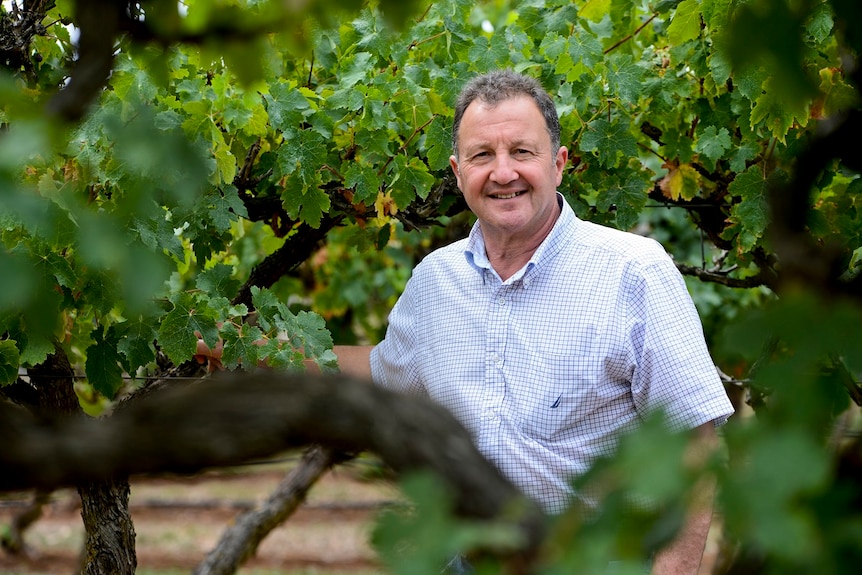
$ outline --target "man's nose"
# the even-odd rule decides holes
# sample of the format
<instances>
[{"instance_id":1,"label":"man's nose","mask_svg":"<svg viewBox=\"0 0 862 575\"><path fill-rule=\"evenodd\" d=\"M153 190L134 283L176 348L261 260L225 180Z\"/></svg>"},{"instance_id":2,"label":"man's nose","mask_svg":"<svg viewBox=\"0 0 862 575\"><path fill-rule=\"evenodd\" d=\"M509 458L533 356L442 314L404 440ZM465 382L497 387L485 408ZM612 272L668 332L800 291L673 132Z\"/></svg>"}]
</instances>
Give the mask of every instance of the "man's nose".
<instances>
[{"instance_id":1,"label":"man's nose","mask_svg":"<svg viewBox=\"0 0 862 575\"><path fill-rule=\"evenodd\" d=\"M496 154L490 177L492 181L500 185L504 185L512 182L518 179L519 175L516 168L516 164L509 154Z\"/></svg>"}]
</instances>

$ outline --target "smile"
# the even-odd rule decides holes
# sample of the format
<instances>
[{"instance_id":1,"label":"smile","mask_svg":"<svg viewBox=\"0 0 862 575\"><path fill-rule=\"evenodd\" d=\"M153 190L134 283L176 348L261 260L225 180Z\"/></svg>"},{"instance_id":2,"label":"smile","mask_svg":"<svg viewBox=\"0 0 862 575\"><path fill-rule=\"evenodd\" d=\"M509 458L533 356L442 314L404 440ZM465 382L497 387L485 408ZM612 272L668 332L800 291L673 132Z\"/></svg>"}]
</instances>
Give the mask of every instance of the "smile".
<instances>
[{"instance_id":1,"label":"smile","mask_svg":"<svg viewBox=\"0 0 862 575\"><path fill-rule=\"evenodd\" d=\"M494 194L490 195L491 198L496 199L502 199L502 200L514 198L526 193L522 191L520 192L515 192L507 194Z\"/></svg>"}]
</instances>

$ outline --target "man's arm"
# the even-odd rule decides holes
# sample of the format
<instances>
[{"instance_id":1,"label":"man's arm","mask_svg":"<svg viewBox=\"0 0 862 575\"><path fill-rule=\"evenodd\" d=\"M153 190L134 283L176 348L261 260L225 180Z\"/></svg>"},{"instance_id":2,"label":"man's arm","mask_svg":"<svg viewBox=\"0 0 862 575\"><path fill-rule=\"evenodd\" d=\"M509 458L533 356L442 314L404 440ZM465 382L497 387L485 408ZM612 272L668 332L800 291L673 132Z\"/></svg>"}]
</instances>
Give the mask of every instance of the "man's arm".
<instances>
[{"instance_id":1,"label":"man's arm","mask_svg":"<svg viewBox=\"0 0 862 575\"><path fill-rule=\"evenodd\" d=\"M337 345L333 347L333 352L337 355L339 368L342 373L350 376L368 380L372 379L370 363L370 353L374 346L355 346Z\"/></svg>"},{"instance_id":2,"label":"man's arm","mask_svg":"<svg viewBox=\"0 0 862 575\"><path fill-rule=\"evenodd\" d=\"M685 524L676 538L656 555L652 570L652 575L696 575L699 569L711 524L715 489L714 480L704 480L695 487L694 497L689 509L689 514ZM695 429L690 443L692 463L696 465L702 465L719 443L712 421Z\"/></svg>"}]
</instances>

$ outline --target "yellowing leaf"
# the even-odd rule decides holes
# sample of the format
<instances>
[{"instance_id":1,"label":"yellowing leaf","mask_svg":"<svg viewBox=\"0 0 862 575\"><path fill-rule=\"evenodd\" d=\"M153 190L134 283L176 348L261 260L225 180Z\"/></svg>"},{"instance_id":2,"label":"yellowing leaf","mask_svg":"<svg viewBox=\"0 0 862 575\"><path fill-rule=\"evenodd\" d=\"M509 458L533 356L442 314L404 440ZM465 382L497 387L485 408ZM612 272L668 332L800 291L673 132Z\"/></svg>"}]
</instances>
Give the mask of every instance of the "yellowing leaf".
<instances>
[{"instance_id":1,"label":"yellowing leaf","mask_svg":"<svg viewBox=\"0 0 862 575\"><path fill-rule=\"evenodd\" d=\"M398 208L391 196L390 190L385 193L380 191L375 202L375 207L378 218L381 218L384 222L388 220L387 216L396 215Z\"/></svg>"},{"instance_id":2,"label":"yellowing leaf","mask_svg":"<svg viewBox=\"0 0 862 575\"><path fill-rule=\"evenodd\" d=\"M586 19L596 22L600 21L610 10L611 0L590 0L579 10L578 15Z\"/></svg>"},{"instance_id":3,"label":"yellowing leaf","mask_svg":"<svg viewBox=\"0 0 862 575\"><path fill-rule=\"evenodd\" d=\"M698 37L701 29L701 8L697 0L683 0L678 6L669 26L668 25L667 31L670 42L675 45L681 44Z\"/></svg>"},{"instance_id":4,"label":"yellowing leaf","mask_svg":"<svg viewBox=\"0 0 862 575\"><path fill-rule=\"evenodd\" d=\"M696 170L688 164L683 164L671 170L660 182L660 188L664 196L675 201L681 198L685 200L691 200L696 196L700 188L699 176Z\"/></svg>"}]
</instances>

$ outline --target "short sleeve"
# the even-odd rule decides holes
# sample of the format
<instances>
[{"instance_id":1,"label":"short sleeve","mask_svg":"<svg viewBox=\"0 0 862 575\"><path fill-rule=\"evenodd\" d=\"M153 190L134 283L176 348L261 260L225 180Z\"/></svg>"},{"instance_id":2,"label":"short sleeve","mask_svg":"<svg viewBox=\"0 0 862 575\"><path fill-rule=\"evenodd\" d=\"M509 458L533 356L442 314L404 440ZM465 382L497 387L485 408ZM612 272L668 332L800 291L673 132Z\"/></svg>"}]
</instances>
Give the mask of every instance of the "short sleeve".
<instances>
[{"instance_id":1,"label":"short sleeve","mask_svg":"<svg viewBox=\"0 0 862 575\"><path fill-rule=\"evenodd\" d=\"M670 258L662 251L661 257L646 265L637 267L636 272L628 276L625 283L628 290L628 337L635 367L632 378L632 395L636 408L641 416L658 409L664 410L672 428L680 430L693 428L712 421L717 425L723 424L734 411L706 345L700 319L683 279Z\"/></svg>"},{"instance_id":2,"label":"short sleeve","mask_svg":"<svg viewBox=\"0 0 862 575\"><path fill-rule=\"evenodd\" d=\"M416 321L417 280L415 274L408 282L403 293L399 298L390 313L388 326L384 339L372 350L370 358L372 378L376 385L400 392L415 393L422 393L419 379L418 356L419 348L417 340Z\"/></svg>"}]
</instances>

